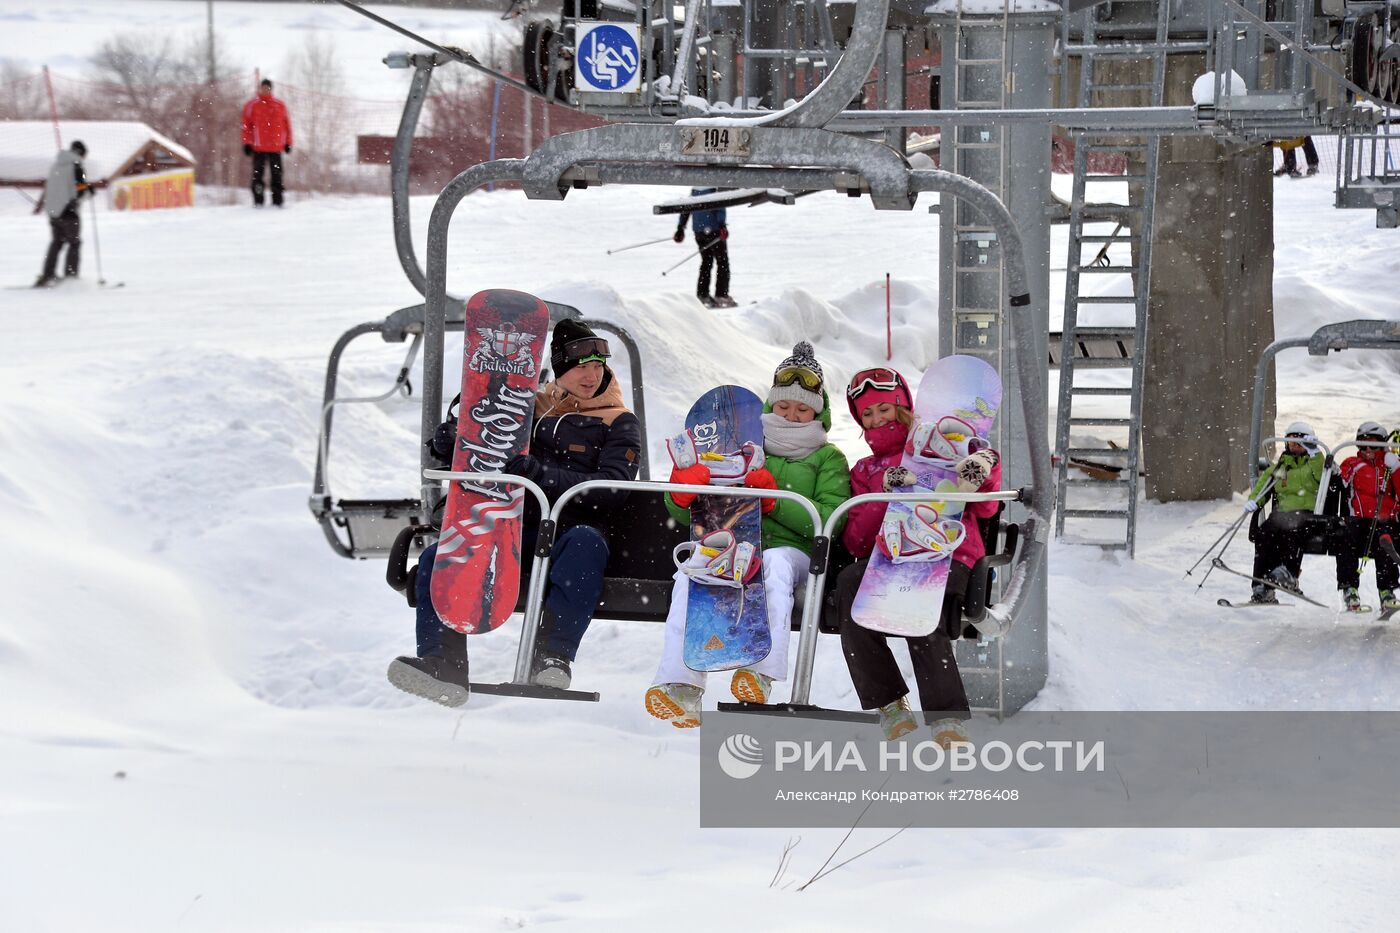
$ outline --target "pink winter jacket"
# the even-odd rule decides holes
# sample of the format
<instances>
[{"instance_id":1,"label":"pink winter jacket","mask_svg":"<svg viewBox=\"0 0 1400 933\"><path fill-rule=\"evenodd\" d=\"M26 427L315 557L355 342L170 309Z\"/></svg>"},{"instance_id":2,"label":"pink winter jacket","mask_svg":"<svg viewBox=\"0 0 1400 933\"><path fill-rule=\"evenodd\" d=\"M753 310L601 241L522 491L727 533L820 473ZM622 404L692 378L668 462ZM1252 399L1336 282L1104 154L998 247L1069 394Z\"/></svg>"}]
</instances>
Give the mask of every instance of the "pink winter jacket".
<instances>
[{"instance_id":1,"label":"pink winter jacket","mask_svg":"<svg viewBox=\"0 0 1400 933\"><path fill-rule=\"evenodd\" d=\"M883 492L883 474L889 468L900 465L907 428L903 424L894 423L865 433L866 440L876 452L858 461L851 470L852 495ZM845 547L857 559L867 559L874 549L886 507L885 503L870 503L850 508L842 537ZM976 518L988 518L996 513L999 503L991 501L967 503L964 510L965 538L954 553L954 559L971 569L978 559L985 555L986 550ZM986 492L1001 490L1001 470L999 462L987 480L977 491Z\"/></svg>"}]
</instances>

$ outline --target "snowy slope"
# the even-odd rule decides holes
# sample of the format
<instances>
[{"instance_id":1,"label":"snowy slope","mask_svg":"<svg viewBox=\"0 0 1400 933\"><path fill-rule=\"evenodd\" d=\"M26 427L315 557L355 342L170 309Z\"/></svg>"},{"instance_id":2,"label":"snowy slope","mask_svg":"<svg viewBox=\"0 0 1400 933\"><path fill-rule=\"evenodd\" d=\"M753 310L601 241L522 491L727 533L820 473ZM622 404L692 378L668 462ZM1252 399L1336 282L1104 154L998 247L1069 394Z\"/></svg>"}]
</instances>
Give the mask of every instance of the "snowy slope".
<instances>
[{"instance_id":1,"label":"snowy slope","mask_svg":"<svg viewBox=\"0 0 1400 933\"><path fill-rule=\"evenodd\" d=\"M84 282L45 292L0 291L6 334L0 349L0 718L1 910L7 929L511 930L553 922L566 930L713 929L751 913L765 929L844 930L880 927L1115 929L1124 927L1377 928L1398 904L1381 867L1400 854L1393 832L911 831L801 894L767 888L788 833L698 830L696 741L647 717L640 704L662 642L659 626L596 622L576 666L578 686L603 691L602 703L557 705L477 697L461 712L413 702L383 681L385 663L412 648L412 613L382 582L382 565L335 558L306 510L325 353L343 330L417 301L394 260L385 198L300 201L282 212L219 207L99 216L104 271L125 289L96 290L90 252ZM532 205L513 192L473 195L454 223L450 288L521 287L628 327L646 355L652 454L699 390L725 379L761 387L797 338L811 338L833 384L883 358L884 272L893 273L897 365L912 375L934 358L936 216L879 212L832 195L730 214L737 310L702 312L689 296L694 266L660 277L686 250L669 243L608 257L604 249L669 233L673 221L648 210L674 191L606 189ZM1400 635L1309 607L1256 615L1216 609L1213 599L1244 588L1215 576L1200 595L1180 575L1239 509L1227 502L1145 507L1137 562L1056 546L1051 552L1051 682L1035 703L1042 709L1400 709ZM1278 333L1303 334L1323 320L1400 315L1400 290L1367 283L1354 270L1396 275L1394 232L1373 230L1369 214L1335 212L1323 182L1279 185ZM1304 416L1334 440L1365 417L1396 423L1395 361L1359 353L1322 363L1288 355L1281 364L1280 424ZM416 485L416 407L400 400L338 416L334 477L339 494L409 494ZM0 282L21 285L36 273L47 231L12 194L0 206ZM389 384L405 348L364 338L346 358L346 388L373 395ZM855 706L839 651L823 638L815 683L818 703ZM804 831L786 880L807 880L841 837L836 831ZM509 634L474 641L474 671L505 673L515 650ZM1330 599L1329 562L1309 557L1303 583ZM864 452L839 400L836 438L853 458ZM420 248L429 201L415 202Z\"/></svg>"}]
</instances>

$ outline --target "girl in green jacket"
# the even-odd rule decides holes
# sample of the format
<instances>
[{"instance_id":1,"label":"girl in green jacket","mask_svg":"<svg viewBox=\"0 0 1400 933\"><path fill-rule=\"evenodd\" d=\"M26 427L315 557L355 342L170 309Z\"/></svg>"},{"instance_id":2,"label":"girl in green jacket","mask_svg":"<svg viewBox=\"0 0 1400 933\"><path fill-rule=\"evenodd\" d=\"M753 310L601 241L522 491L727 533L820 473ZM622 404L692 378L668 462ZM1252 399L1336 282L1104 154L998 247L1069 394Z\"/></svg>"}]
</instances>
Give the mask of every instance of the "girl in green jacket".
<instances>
[{"instance_id":1,"label":"girl in green jacket","mask_svg":"<svg viewBox=\"0 0 1400 933\"><path fill-rule=\"evenodd\" d=\"M816 507L824 523L850 495L850 473L844 454L826 439L832 420L822 369L814 357L812 346L803 340L777 368L763 413L765 466L748 474L744 483L750 487L789 490L807 497ZM772 648L768 656L754 666L734 672L730 690L740 702L767 703L773 681L786 679L790 620L796 588L806 580L815 530L809 515L799 504L785 500L762 500L763 575ZM648 712L681 728L698 727L705 675L689 669L682 661L690 577L677 570L668 617L663 654L654 683L645 696ZM689 525L694 494L674 493L666 496L667 508L678 522ZM708 485L709 469L702 463L672 472L672 483Z\"/></svg>"},{"instance_id":2,"label":"girl in green jacket","mask_svg":"<svg viewBox=\"0 0 1400 933\"><path fill-rule=\"evenodd\" d=\"M1272 483L1273 513L1256 528L1253 576L1260 579L1269 579L1288 589L1297 589L1301 571L1302 553L1298 540L1304 516L1313 511L1324 471L1324 454L1320 451L1312 428L1304 422L1293 422L1286 430L1287 443L1278 463L1272 468L1263 472L1249 494L1243 509L1248 513L1256 511L1265 489ZM1252 588L1251 603L1277 603L1275 590L1267 585L1256 582Z\"/></svg>"}]
</instances>

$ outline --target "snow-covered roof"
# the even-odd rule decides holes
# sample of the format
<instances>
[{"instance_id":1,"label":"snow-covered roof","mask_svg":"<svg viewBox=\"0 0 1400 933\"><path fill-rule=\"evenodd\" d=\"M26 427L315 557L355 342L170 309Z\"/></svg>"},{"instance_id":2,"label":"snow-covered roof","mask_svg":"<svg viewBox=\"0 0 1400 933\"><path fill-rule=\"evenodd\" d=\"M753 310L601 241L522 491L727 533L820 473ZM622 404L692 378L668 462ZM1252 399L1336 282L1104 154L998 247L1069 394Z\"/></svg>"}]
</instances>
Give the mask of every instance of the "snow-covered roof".
<instances>
[{"instance_id":1,"label":"snow-covered roof","mask_svg":"<svg viewBox=\"0 0 1400 933\"><path fill-rule=\"evenodd\" d=\"M64 148L74 140L82 140L88 149L84 164L87 177L93 181L107 180L120 171L149 143L154 142L178 157L194 165L195 159L191 152L143 123L132 121L59 121L59 130ZM34 120L30 121L0 121L0 181L43 182L56 153L54 126L51 121Z\"/></svg>"}]
</instances>

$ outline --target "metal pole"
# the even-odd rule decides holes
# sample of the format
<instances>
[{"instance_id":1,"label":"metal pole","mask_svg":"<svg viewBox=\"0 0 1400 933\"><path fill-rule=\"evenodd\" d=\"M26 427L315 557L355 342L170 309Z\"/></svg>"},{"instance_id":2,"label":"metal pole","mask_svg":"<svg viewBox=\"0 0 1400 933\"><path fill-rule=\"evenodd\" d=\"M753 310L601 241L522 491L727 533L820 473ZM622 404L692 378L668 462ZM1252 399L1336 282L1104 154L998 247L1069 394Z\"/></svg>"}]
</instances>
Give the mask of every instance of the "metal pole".
<instances>
[{"instance_id":1,"label":"metal pole","mask_svg":"<svg viewBox=\"0 0 1400 933\"><path fill-rule=\"evenodd\" d=\"M661 273L663 277L691 260L700 254L702 250L698 249L696 251L688 255L679 262Z\"/></svg>"},{"instance_id":2,"label":"metal pole","mask_svg":"<svg viewBox=\"0 0 1400 933\"><path fill-rule=\"evenodd\" d=\"M494 86L490 131L488 161L494 162L497 157L497 138L501 96L501 85L498 80ZM487 184L487 191L494 191L494 183Z\"/></svg>"},{"instance_id":3,"label":"metal pole","mask_svg":"<svg viewBox=\"0 0 1400 933\"><path fill-rule=\"evenodd\" d=\"M207 0L207 48L208 64L207 81L212 86L216 81L215 50L214 15L213 0Z\"/></svg>"},{"instance_id":4,"label":"metal pole","mask_svg":"<svg viewBox=\"0 0 1400 933\"><path fill-rule=\"evenodd\" d=\"M50 72L46 64L42 70L49 103L57 150L62 150L63 146L59 124L59 120Z\"/></svg>"}]
</instances>

